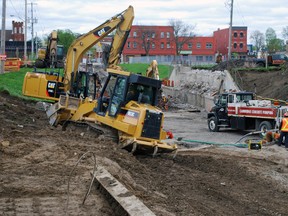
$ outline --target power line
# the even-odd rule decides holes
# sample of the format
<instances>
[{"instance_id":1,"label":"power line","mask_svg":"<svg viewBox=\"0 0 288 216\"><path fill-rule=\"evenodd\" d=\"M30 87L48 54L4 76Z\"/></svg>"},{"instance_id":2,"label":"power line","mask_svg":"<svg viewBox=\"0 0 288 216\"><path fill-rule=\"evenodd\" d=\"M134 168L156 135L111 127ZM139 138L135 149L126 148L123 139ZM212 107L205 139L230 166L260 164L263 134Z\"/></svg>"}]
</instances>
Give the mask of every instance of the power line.
<instances>
[{"instance_id":1,"label":"power line","mask_svg":"<svg viewBox=\"0 0 288 216\"><path fill-rule=\"evenodd\" d=\"M22 22L24 20L16 9L12 1L13 0L10 0L10 3L12 7L15 12L15 13L20 20L21 18Z\"/></svg>"}]
</instances>

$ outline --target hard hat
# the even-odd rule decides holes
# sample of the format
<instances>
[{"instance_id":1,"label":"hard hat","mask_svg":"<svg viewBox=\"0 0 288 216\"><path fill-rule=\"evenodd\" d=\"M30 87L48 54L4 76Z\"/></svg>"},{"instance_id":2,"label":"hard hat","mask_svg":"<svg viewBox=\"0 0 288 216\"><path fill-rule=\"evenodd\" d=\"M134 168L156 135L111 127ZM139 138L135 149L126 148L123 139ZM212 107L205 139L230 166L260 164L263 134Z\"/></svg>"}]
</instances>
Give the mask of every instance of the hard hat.
<instances>
[{"instance_id":1,"label":"hard hat","mask_svg":"<svg viewBox=\"0 0 288 216\"><path fill-rule=\"evenodd\" d=\"M284 117L288 117L288 112L286 112L285 114L284 112Z\"/></svg>"}]
</instances>

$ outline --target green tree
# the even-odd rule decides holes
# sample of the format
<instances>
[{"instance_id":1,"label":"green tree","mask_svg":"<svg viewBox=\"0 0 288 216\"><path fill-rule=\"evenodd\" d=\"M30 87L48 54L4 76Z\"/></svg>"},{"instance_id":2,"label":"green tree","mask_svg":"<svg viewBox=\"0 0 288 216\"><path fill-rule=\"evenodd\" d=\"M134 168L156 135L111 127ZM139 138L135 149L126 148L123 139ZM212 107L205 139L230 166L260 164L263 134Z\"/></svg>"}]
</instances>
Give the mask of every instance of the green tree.
<instances>
[{"instance_id":1,"label":"green tree","mask_svg":"<svg viewBox=\"0 0 288 216\"><path fill-rule=\"evenodd\" d=\"M57 32L59 40L58 44L60 44L64 46L64 53L68 53L67 52L70 46L76 38L80 36L80 34L76 33L74 33L70 30L69 29L63 30L59 30L58 28Z\"/></svg>"},{"instance_id":2,"label":"green tree","mask_svg":"<svg viewBox=\"0 0 288 216\"><path fill-rule=\"evenodd\" d=\"M266 31L265 35L266 37L266 44L267 50L269 53L273 53L278 51L282 51L284 47L284 41L278 38L277 37L275 30L273 28L269 27Z\"/></svg>"}]
</instances>

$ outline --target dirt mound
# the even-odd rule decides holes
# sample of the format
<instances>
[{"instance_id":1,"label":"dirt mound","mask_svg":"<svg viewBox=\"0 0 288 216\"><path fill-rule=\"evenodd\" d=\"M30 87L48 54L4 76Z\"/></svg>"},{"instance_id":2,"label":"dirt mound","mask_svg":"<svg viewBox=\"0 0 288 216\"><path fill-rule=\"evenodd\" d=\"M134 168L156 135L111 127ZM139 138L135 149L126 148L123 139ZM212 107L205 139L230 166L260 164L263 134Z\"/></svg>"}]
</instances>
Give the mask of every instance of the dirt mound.
<instances>
[{"instance_id":1,"label":"dirt mound","mask_svg":"<svg viewBox=\"0 0 288 216\"><path fill-rule=\"evenodd\" d=\"M287 100L288 98L288 70L283 69L279 68L279 70L265 72L253 71L245 71L233 72L231 73L234 80L239 86L242 90L256 92L257 95L264 97L278 99L283 100Z\"/></svg>"},{"instance_id":2,"label":"dirt mound","mask_svg":"<svg viewBox=\"0 0 288 216\"><path fill-rule=\"evenodd\" d=\"M239 157L235 160L236 156L223 155L212 149L195 151L179 154L174 161L169 155L161 155L154 158L146 155L139 155L135 156L118 148L117 144L87 132L68 127L66 131L49 126L45 113L37 109L34 102L21 100L13 97L6 93L0 93L0 133L0 215L29 215L33 214L40 215L70 215L116 215L106 198L95 188L92 189L84 205L81 204L90 183L91 178L90 174L94 165L91 155L87 155L83 161L76 167L75 172L71 173L81 155L88 151L93 152L96 156L97 163L101 163L121 182L138 197L157 215L278 215L287 215L286 201L288 197L288 189L279 185L276 181L261 174L272 170L278 173L287 174L287 167L280 164L248 157ZM69 183L69 203L67 192Z\"/></svg>"}]
</instances>

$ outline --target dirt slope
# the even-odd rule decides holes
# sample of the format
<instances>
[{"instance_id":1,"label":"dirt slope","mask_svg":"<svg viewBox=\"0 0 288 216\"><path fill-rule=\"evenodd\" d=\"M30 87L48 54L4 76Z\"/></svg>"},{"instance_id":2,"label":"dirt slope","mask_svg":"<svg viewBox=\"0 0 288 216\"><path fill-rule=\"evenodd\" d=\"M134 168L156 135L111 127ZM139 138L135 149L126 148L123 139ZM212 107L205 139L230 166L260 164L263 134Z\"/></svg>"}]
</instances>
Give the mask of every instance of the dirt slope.
<instances>
[{"instance_id":1,"label":"dirt slope","mask_svg":"<svg viewBox=\"0 0 288 216\"><path fill-rule=\"evenodd\" d=\"M242 90L251 91L255 92L255 89L257 94L263 97L273 98L276 99L287 100L288 98L288 71L280 70L276 71L263 72L247 71L243 71L235 73L232 73L234 79L236 83L238 83ZM256 84L256 89L255 87Z\"/></svg>"},{"instance_id":2,"label":"dirt slope","mask_svg":"<svg viewBox=\"0 0 288 216\"><path fill-rule=\"evenodd\" d=\"M0 92L0 215L63 215L67 212L71 215L116 215L113 209L97 189L93 187L84 205L81 204L90 182L90 172L94 165L91 155L87 154L84 161L79 164L74 173L70 174L80 156L87 151L95 152L97 162L102 164L157 215L253 215L288 215L288 209L286 205L288 198L288 188L264 173L273 172L287 184L287 177L288 169L284 162L278 163L245 156L239 156L224 154L216 148L179 154L174 161L170 156L164 155L153 158L149 156L142 155L134 156L123 150L119 150L116 144L85 130L68 127L65 132L58 128L54 128L49 126L44 112L36 109L34 103L20 100ZM67 189L69 176L71 175L69 195L69 201L67 205Z\"/></svg>"}]
</instances>

